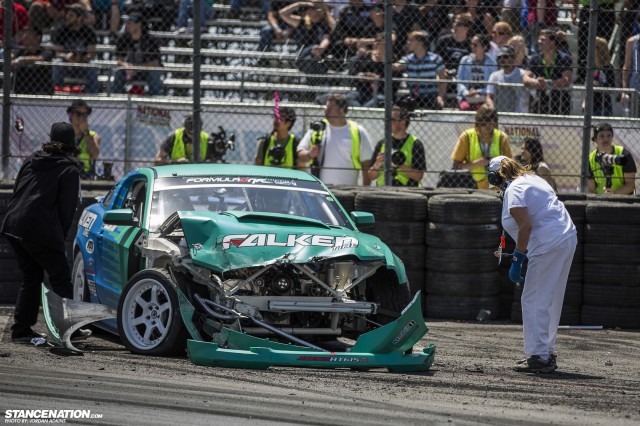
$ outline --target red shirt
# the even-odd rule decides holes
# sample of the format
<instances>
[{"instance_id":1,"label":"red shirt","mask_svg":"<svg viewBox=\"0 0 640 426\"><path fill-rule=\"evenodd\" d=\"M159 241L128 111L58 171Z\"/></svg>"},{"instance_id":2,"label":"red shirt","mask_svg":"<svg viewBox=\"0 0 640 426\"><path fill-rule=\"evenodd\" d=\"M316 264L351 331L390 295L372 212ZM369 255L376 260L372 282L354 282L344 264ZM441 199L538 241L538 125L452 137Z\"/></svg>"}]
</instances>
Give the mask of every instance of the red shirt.
<instances>
[{"instance_id":1,"label":"red shirt","mask_svg":"<svg viewBox=\"0 0 640 426\"><path fill-rule=\"evenodd\" d=\"M17 3L13 3L13 7L14 11L13 16L13 25L12 36L15 36L17 32L21 31L29 24L29 20L28 13L24 6ZM0 40L3 40L4 36L4 9L0 7Z\"/></svg>"}]
</instances>

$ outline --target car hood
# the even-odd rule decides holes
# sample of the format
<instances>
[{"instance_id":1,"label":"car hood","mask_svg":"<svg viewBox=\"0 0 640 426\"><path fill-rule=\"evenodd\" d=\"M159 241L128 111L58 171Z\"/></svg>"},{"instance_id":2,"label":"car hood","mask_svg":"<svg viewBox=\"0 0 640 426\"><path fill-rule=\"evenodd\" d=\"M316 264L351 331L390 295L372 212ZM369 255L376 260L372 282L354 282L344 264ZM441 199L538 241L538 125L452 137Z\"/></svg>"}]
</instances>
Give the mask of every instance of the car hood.
<instances>
[{"instance_id":1,"label":"car hood","mask_svg":"<svg viewBox=\"0 0 640 426\"><path fill-rule=\"evenodd\" d=\"M227 212L223 213L178 211L186 242L190 248L192 260L196 264L221 272L251 266L267 265L284 258L293 263L306 263L333 257L354 257L363 261L386 260L388 264L396 264L397 260L384 243L374 236L342 227L328 226L315 219L279 214L244 212Z\"/></svg>"}]
</instances>

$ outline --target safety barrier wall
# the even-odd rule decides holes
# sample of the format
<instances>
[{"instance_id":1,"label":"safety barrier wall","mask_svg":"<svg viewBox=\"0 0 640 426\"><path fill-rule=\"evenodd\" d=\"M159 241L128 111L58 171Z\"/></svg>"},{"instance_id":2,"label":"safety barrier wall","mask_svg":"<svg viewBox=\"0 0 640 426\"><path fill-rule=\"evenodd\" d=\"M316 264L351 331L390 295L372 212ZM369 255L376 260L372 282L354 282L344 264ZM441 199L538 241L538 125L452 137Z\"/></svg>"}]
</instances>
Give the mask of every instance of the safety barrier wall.
<instances>
[{"instance_id":1,"label":"safety barrier wall","mask_svg":"<svg viewBox=\"0 0 640 426\"><path fill-rule=\"evenodd\" d=\"M161 143L175 129L182 126L183 116L189 112L193 105L188 101L135 98L85 98L93 110L89 118L89 128L95 130L101 137L101 151L96 163L96 175L103 175L104 163L112 163L115 180L136 168L153 164L153 158ZM541 141L545 159L557 181L559 192L575 192L579 189L582 167L583 137L583 117L530 115L502 113L499 117L499 129L508 134L513 155L520 154L524 137L535 137ZM225 132L225 141L233 133L235 137L235 151L220 152L218 158L230 163L251 164L255 157L258 138L273 130L274 104L229 104L217 102L202 102L203 131L219 135L221 125ZM51 124L57 121L68 121L67 108L72 102L68 97L38 98L15 96L12 100L10 115L11 122L9 170L5 171L7 178L13 178L25 157L38 148L47 140ZM411 121L409 131L422 141L425 151L427 171L422 182L423 187L435 187L441 172L450 169L452 164L450 157L460 133L474 125L474 112L438 111L418 111ZM614 142L625 147L637 161L640 156L640 147L637 137L640 119L609 118L615 132ZM350 108L347 117L361 124L368 133L373 144L384 138L384 111L380 109ZM324 117L322 107L308 105L293 105L298 117L291 131L302 137L311 123ZM20 132L14 124L17 119L24 125ZM640 190L640 179L636 179L636 187ZM595 143L590 143L589 150L595 149Z\"/></svg>"}]
</instances>

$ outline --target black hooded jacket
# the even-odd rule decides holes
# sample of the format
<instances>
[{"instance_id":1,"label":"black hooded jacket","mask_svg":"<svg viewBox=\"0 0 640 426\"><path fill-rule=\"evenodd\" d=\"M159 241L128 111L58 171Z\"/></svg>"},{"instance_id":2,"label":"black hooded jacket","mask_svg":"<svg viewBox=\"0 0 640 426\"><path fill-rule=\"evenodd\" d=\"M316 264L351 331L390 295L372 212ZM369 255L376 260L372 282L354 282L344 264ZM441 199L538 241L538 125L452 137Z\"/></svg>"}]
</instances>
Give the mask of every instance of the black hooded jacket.
<instances>
[{"instance_id":1,"label":"black hooded jacket","mask_svg":"<svg viewBox=\"0 0 640 426\"><path fill-rule=\"evenodd\" d=\"M16 179L12 198L9 203L4 220L0 229L0 234L16 237L28 241L40 243L55 250L64 251L64 243L68 231L72 223L78 202L78 195L80 187L80 165L78 161L62 153L49 153L41 150L34 153L27 158L20 169Z\"/></svg>"}]
</instances>

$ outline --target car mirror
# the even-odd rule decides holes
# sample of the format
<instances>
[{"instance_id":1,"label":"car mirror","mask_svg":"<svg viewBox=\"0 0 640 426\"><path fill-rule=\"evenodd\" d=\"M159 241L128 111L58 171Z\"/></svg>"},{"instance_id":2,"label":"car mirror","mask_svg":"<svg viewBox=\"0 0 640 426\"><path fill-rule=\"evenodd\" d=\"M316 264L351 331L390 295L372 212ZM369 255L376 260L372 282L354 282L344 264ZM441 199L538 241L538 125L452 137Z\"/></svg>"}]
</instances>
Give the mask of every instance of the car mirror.
<instances>
[{"instance_id":1,"label":"car mirror","mask_svg":"<svg viewBox=\"0 0 640 426\"><path fill-rule=\"evenodd\" d=\"M354 211L350 213L350 216L357 226L366 225L373 225L375 222L374 214L366 212Z\"/></svg>"},{"instance_id":2,"label":"car mirror","mask_svg":"<svg viewBox=\"0 0 640 426\"><path fill-rule=\"evenodd\" d=\"M111 225L119 225L136 226L137 222L134 217L134 211L128 207L124 209L116 209L104 212L103 219L104 224Z\"/></svg>"}]
</instances>

